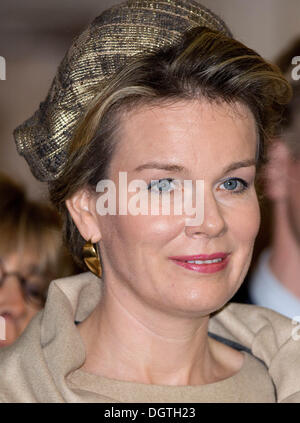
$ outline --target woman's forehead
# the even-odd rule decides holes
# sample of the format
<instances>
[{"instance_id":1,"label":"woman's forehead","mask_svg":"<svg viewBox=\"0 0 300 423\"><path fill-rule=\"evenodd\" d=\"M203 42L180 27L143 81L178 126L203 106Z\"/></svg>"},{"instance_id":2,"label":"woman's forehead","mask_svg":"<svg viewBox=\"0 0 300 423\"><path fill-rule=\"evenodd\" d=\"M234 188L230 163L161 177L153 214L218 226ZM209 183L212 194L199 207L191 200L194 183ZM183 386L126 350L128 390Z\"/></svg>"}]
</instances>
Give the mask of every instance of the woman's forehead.
<instances>
[{"instance_id":1,"label":"woman's forehead","mask_svg":"<svg viewBox=\"0 0 300 423\"><path fill-rule=\"evenodd\" d=\"M184 164L185 162L218 161L229 159L234 160L248 159L255 155L257 143L257 132L255 120L249 108L240 103L230 104L223 102L195 101L187 100L167 105L142 107L125 115L121 120L118 145L115 157L112 164L115 169L126 166L128 170L142 165L144 160L168 160Z\"/></svg>"},{"instance_id":2,"label":"woman's forehead","mask_svg":"<svg viewBox=\"0 0 300 423\"><path fill-rule=\"evenodd\" d=\"M4 255L3 254L0 258L2 264L7 272L14 271L21 271L27 274L36 273L39 267L39 257L35 251L30 249L25 253L20 254L16 252Z\"/></svg>"}]
</instances>

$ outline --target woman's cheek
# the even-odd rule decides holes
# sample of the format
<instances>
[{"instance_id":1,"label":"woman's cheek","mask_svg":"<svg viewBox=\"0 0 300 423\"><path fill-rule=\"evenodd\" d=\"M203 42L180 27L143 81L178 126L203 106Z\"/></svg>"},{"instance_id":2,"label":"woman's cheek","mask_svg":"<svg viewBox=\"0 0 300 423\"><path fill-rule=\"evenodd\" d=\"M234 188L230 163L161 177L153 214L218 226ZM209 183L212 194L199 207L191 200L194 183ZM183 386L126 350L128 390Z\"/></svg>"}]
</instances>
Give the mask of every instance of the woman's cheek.
<instances>
[{"instance_id":1,"label":"woman's cheek","mask_svg":"<svg viewBox=\"0 0 300 423\"><path fill-rule=\"evenodd\" d=\"M125 249L137 249L137 247L146 244L150 244L155 248L175 238L184 228L184 220L183 216L166 216L138 215L134 216L129 214L122 216L118 215L114 216L105 216L105 217L101 226L103 235L102 238L108 248L115 248L117 243L119 247L123 246Z\"/></svg>"},{"instance_id":2,"label":"woman's cheek","mask_svg":"<svg viewBox=\"0 0 300 423\"><path fill-rule=\"evenodd\" d=\"M254 189L245 194L240 194L241 197L223 198L219 199L226 216L225 218L228 228L231 233L235 233L237 238L247 242L252 241L254 242L259 230L261 217L259 204L255 190ZM239 194L231 194L231 196L238 196Z\"/></svg>"},{"instance_id":3,"label":"woman's cheek","mask_svg":"<svg viewBox=\"0 0 300 423\"><path fill-rule=\"evenodd\" d=\"M232 230L241 241L250 242L254 242L259 230L260 222L260 210L259 205L256 194L250 197L245 201L239 201L236 207L231 207L230 219L231 223L230 226Z\"/></svg>"},{"instance_id":4,"label":"woman's cheek","mask_svg":"<svg viewBox=\"0 0 300 423\"><path fill-rule=\"evenodd\" d=\"M153 243L153 246L160 241L166 242L175 238L184 228L184 221L183 216L163 216L161 215L157 216L153 216L149 215L147 216L132 216L128 217L127 228L126 225L124 229L129 231L127 236L134 235L133 237L136 241L140 241L144 243Z\"/></svg>"}]
</instances>

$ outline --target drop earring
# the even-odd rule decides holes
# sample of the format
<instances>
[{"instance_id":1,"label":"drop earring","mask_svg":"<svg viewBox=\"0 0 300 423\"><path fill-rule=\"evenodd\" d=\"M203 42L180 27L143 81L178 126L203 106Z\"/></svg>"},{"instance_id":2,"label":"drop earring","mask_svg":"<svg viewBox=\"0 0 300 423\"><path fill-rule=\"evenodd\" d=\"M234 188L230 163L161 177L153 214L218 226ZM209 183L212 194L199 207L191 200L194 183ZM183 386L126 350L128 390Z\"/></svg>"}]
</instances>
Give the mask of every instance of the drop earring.
<instances>
[{"instance_id":1,"label":"drop earring","mask_svg":"<svg viewBox=\"0 0 300 423\"><path fill-rule=\"evenodd\" d=\"M100 256L99 251L98 244L94 244L90 241L87 241L84 245L82 251L83 255L83 259L86 265L90 271L100 278L102 277L102 268L100 260Z\"/></svg>"}]
</instances>

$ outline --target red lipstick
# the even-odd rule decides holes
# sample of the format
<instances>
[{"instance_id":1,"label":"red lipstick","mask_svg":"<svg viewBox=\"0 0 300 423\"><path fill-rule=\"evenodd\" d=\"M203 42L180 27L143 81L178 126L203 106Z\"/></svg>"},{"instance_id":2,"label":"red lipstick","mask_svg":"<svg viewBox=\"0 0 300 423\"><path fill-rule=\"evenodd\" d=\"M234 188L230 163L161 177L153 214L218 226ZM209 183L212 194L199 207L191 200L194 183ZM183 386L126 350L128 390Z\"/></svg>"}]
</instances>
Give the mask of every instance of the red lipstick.
<instances>
[{"instance_id":1,"label":"red lipstick","mask_svg":"<svg viewBox=\"0 0 300 423\"><path fill-rule=\"evenodd\" d=\"M219 252L209 255L202 254L200 255L176 256L167 257L171 260L176 264L189 270L195 271L201 273L215 273L224 269L225 269L229 261L230 253ZM221 259L221 261L213 263L203 263L199 264L193 263L188 263L188 261L200 261L213 260L216 259Z\"/></svg>"}]
</instances>

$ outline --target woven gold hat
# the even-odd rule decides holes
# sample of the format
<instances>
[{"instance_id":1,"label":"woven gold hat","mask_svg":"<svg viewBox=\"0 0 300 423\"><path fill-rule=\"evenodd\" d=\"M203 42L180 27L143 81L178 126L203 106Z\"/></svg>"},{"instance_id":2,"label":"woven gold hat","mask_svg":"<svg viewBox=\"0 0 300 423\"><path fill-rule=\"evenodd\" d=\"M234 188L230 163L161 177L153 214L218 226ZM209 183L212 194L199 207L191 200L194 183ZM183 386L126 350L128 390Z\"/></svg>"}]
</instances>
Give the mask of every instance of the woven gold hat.
<instances>
[{"instance_id":1,"label":"woven gold hat","mask_svg":"<svg viewBox=\"0 0 300 423\"><path fill-rule=\"evenodd\" d=\"M18 152L26 159L35 177L42 181L50 181L56 179L62 173L67 154L69 142L72 137L76 123L85 110L92 97L91 88L96 86L110 78L126 64L130 58L139 53L152 53L163 47L178 42L186 31L196 26L203 26L220 31L231 37L230 32L222 20L209 10L193 0L130 0L107 10L94 20L75 40L66 54L59 67L46 99L32 117L15 129L14 134Z\"/></svg>"}]
</instances>

